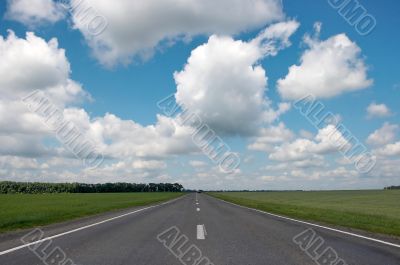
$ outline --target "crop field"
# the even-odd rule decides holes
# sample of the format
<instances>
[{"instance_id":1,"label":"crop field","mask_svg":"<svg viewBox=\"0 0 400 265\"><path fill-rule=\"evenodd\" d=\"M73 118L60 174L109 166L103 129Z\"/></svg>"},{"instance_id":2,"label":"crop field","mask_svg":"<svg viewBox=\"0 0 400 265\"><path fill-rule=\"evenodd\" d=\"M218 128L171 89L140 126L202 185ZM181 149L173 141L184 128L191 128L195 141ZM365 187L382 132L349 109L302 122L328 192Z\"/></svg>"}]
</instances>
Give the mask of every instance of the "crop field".
<instances>
[{"instance_id":1,"label":"crop field","mask_svg":"<svg viewBox=\"0 0 400 265\"><path fill-rule=\"evenodd\" d=\"M172 193L166 192L164 193L149 192L145 193L101 193L79 194L0 194L0 232L2 232L44 225L69 220L113 210L146 205L161 202L181 196L183 193Z\"/></svg>"},{"instance_id":2,"label":"crop field","mask_svg":"<svg viewBox=\"0 0 400 265\"><path fill-rule=\"evenodd\" d=\"M297 192L232 192L208 193L215 197L238 204L266 211L273 213L305 220L365 230L371 232L400 236L400 190L373 190L369 191L333 191Z\"/></svg>"}]
</instances>

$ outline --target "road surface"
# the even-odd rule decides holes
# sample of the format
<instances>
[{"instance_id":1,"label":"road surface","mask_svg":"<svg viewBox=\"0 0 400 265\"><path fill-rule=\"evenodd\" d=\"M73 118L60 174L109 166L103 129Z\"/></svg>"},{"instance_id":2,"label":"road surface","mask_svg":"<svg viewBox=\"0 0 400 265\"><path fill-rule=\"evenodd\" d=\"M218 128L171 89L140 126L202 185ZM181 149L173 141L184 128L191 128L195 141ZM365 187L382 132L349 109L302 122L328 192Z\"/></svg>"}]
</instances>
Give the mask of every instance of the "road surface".
<instances>
[{"instance_id":1,"label":"road surface","mask_svg":"<svg viewBox=\"0 0 400 265\"><path fill-rule=\"evenodd\" d=\"M21 248L21 233L0 237L0 264L9 265L38 265L42 264L89 265L173 265L177 264L224 265L300 265L304 264L371 265L400 265L400 248L319 228L269 215L227 203L204 194L190 194L173 201L151 208L143 207L97 217L86 218L81 220L44 229L46 236L56 236L50 240ZM40 239L34 236L37 231L24 238L26 243ZM323 253L319 260L315 259ZM319 242L323 243L318 249ZM332 263L333 258L337 261Z\"/></svg>"}]
</instances>

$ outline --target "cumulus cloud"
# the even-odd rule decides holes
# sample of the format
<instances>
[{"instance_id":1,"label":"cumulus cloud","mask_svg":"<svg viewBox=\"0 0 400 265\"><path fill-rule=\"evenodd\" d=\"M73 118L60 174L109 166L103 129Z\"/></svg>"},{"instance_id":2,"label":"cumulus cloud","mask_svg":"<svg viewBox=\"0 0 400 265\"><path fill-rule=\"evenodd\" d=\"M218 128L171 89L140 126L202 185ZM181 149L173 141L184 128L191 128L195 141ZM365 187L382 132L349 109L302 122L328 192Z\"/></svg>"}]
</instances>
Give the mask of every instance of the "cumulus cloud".
<instances>
[{"instance_id":1,"label":"cumulus cloud","mask_svg":"<svg viewBox=\"0 0 400 265\"><path fill-rule=\"evenodd\" d=\"M219 1L205 0L201 1L191 0L187 1L171 0L157 0L139 1L121 0L117 1L101 0L87 0L79 6L80 0L72 0L71 5L78 7L72 9L74 26L82 32L97 59L102 63L109 66L119 63L129 63L133 57L147 58L153 54L155 48L162 43L172 43L178 40L187 39L200 34L235 34L243 31L260 27L272 22L280 20L284 17L280 0L223 0ZM101 34L92 35L87 26L87 22L82 17L82 12L88 8L107 19L108 25Z\"/></svg>"},{"instance_id":2,"label":"cumulus cloud","mask_svg":"<svg viewBox=\"0 0 400 265\"><path fill-rule=\"evenodd\" d=\"M6 155L26 157L42 157L46 156L55 155L56 152L45 146L43 142L44 140L43 136L33 136L17 134L9 134L7 135L0 135L0 155ZM38 126L43 126L42 124L38 124ZM18 118L16 116L16 121Z\"/></svg>"},{"instance_id":3,"label":"cumulus cloud","mask_svg":"<svg viewBox=\"0 0 400 265\"><path fill-rule=\"evenodd\" d=\"M394 141L397 135L398 129L399 131L399 126L397 125L391 124L386 122L381 128L375 131L370 135L369 136L367 140L367 143L371 145L377 145L375 146L384 145L390 143Z\"/></svg>"},{"instance_id":4,"label":"cumulus cloud","mask_svg":"<svg viewBox=\"0 0 400 265\"><path fill-rule=\"evenodd\" d=\"M275 55L277 51L291 45L287 38L295 32L299 24L293 21L287 21L269 27L253 40L246 42L239 40L235 40L231 37L212 35L207 42L193 50L183 70L174 74L175 81L177 85L177 91L175 95L177 103L189 111L198 114L206 124L221 134L236 135L246 135L253 134L259 125L266 120L272 121L289 109L289 104L282 103L277 111L271 110L270 103L265 98L264 94L267 88L267 80L266 73L259 61L269 55Z\"/></svg>"},{"instance_id":5,"label":"cumulus cloud","mask_svg":"<svg viewBox=\"0 0 400 265\"><path fill-rule=\"evenodd\" d=\"M263 115L263 121L267 123L271 123L277 120L282 115L289 111L291 109L291 105L289 103L285 102L279 103L277 109L275 109L270 105L272 105L271 101L267 100L266 101L267 108L264 110Z\"/></svg>"},{"instance_id":6,"label":"cumulus cloud","mask_svg":"<svg viewBox=\"0 0 400 265\"><path fill-rule=\"evenodd\" d=\"M37 36L33 33L27 33L25 38L19 38L10 30L7 37L0 36L0 136L0 154L34 157L42 157L56 154L57 150L47 147L44 143L45 139L53 135L50 130L45 124L43 118L29 110L21 100L36 90L40 90L59 108L79 102L89 96L79 84L70 79L70 65L65 55L65 51L59 47L56 38L47 41Z\"/></svg>"},{"instance_id":7,"label":"cumulus cloud","mask_svg":"<svg viewBox=\"0 0 400 265\"><path fill-rule=\"evenodd\" d=\"M390 110L385 104L381 104L371 103L367 108L367 116L368 118L372 118L379 117L377 118L387 117L391 115L391 111Z\"/></svg>"},{"instance_id":8,"label":"cumulus cloud","mask_svg":"<svg viewBox=\"0 0 400 265\"><path fill-rule=\"evenodd\" d=\"M7 11L5 17L11 20L17 21L31 28L41 25L45 24L54 23L64 18L65 16L65 10L62 5L52 0L7 0Z\"/></svg>"},{"instance_id":9,"label":"cumulus cloud","mask_svg":"<svg viewBox=\"0 0 400 265\"><path fill-rule=\"evenodd\" d=\"M314 37L306 36L304 40L308 48L302 55L300 60L300 64L290 66L287 76L277 81L277 85L279 92L283 98L293 100L301 98L311 94L318 98L330 98L348 92L364 89L372 85L373 81L367 77L367 67L361 54L361 49L356 43L351 41L345 34L340 34L323 41L318 39L318 34Z\"/></svg>"},{"instance_id":10,"label":"cumulus cloud","mask_svg":"<svg viewBox=\"0 0 400 265\"><path fill-rule=\"evenodd\" d=\"M102 117L98 117L92 118L84 109L72 108L68 108L63 111L65 119L72 122L80 131L84 133L86 138L91 140L101 152L104 156L116 159L130 157L143 158L147 160L154 158L160 159L175 155L195 153L199 151L192 141L193 128L188 125L185 125L176 118L172 118L161 115L157 115L157 122L153 125L144 126L132 120L124 120L113 114L108 113Z\"/></svg>"},{"instance_id":11,"label":"cumulus cloud","mask_svg":"<svg viewBox=\"0 0 400 265\"><path fill-rule=\"evenodd\" d=\"M131 182L142 183L172 181L171 178L167 178L165 171L167 167L167 163L163 161L155 160L139 160L127 158L128 159L119 159L115 162L106 164L99 168L93 169L92 170L84 169L79 173L85 181L90 183L97 182L110 182L108 181L117 182Z\"/></svg>"},{"instance_id":12,"label":"cumulus cloud","mask_svg":"<svg viewBox=\"0 0 400 265\"><path fill-rule=\"evenodd\" d=\"M130 156L149 158L161 158L173 155L185 154L198 152L198 148L194 144L191 137L192 133L192 128L188 126L183 126L175 119L159 115L157 117L157 122L155 125L143 126L131 120L123 120L112 114L106 114L104 117L95 119L87 125L89 127L88 136L92 139L97 139L98 146L101 146L101 149L104 154L115 158Z\"/></svg>"},{"instance_id":13,"label":"cumulus cloud","mask_svg":"<svg viewBox=\"0 0 400 265\"><path fill-rule=\"evenodd\" d=\"M65 55L65 50L58 47L58 41L54 38L48 41L36 36L33 32L28 32L25 38L18 38L13 31L9 31L7 37L0 36L0 84L2 99L20 99L37 89L44 91L52 100L61 105L74 102L78 99L87 96L80 85L69 78L71 72L69 63Z\"/></svg>"},{"instance_id":14,"label":"cumulus cloud","mask_svg":"<svg viewBox=\"0 0 400 265\"><path fill-rule=\"evenodd\" d=\"M290 143L286 143L280 146L276 146L273 151L269 156L269 159L277 161L285 161L289 160L293 161L300 160L304 160L311 156L312 156L316 155L311 151L310 147L314 147L316 145L315 142L311 141L307 139L296 139L295 141Z\"/></svg>"},{"instance_id":15,"label":"cumulus cloud","mask_svg":"<svg viewBox=\"0 0 400 265\"><path fill-rule=\"evenodd\" d=\"M306 160L312 158L317 158L323 155L336 152L350 147L350 143L346 140L340 131L333 125L329 125L321 130L320 129L314 140L299 138L292 142L283 144L275 147L273 152L269 155L269 159L277 161L295 161Z\"/></svg>"},{"instance_id":16,"label":"cumulus cloud","mask_svg":"<svg viewBox=\"0 0 400 265\"><path fill-rule=\"evenodd\" d=\"M287 128L283 122L280 122L277 126L273 126L266 128L262 128L255 139L253 143L251 143L248 147L250 150L263 151L267 152L272 150L274 145L282 143L287 142L293 139L294 135L292 131Z\"/></svg>"},{"instance_id":17,"label":"cumulus cloud","mask_svg":"<svg viewBox=\"0 0 400 265\"><path fill-rule=\"evenodd\" d=\"M399 156L400 154L400 140L399 142L388 144L385 146L381 148L376 150L376 152L378 155L390 157L391 156Z\"/></svg>"}]
</instances>

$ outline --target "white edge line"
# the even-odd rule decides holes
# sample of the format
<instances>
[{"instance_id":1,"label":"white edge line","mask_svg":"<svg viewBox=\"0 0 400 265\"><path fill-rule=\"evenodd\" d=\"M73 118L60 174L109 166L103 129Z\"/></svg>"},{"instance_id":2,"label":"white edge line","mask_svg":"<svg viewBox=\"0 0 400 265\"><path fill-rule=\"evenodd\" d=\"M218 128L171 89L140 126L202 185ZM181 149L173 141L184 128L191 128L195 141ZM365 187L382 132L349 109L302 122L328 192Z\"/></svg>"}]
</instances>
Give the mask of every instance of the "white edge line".
<instances>
[{"instance_id":1,"label":"white edge line","mask_svg":"<svg viewBox=\"0 0 400 265\"><path fill-rule=\"evenodd\" d=\"M29 243L16 247L0 252L0 256L13 252L17 250L25 248L39 243L66 235L86 229L95 226L121 218L130 215L150 209L168 204L185 197L186 196L182 196L180 197L163 203L140 209L121 215L111 218L98 222L85 226L75 229L62 233L58 234L39 240Z\"/></svg>"},{"instance_id":2,"label":"white edge line","mask_svg":"<svg viewBox=\"0 0 400 265\"><path fill-rule=\"evenodd\" d=\"M230 202L217 198L216 198L226 203L243 208L251 210L272 216L291 221L308 225L328 230L356 237L372 241L391 246L395 247L400 248L400 245L377 239L360 235L353 233L340 230L320 225L295 219L279 215L274 214L264 211L240 205Z\"/></svg>"}]
</instances>

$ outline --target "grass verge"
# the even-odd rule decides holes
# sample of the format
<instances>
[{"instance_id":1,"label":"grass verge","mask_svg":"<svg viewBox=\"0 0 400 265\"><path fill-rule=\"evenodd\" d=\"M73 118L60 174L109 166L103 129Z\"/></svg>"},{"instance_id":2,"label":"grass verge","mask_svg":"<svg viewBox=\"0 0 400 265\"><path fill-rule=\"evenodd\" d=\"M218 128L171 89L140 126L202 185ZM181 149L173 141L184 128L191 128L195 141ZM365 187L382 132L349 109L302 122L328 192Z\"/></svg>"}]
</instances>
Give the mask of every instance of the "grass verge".
<instances>
[{"instance_id":1,"label":"grass verge","mask_svg":"<svg viewBox=\"0 0 400 265\"><path fill-rule=\"evenodd\" d=\"M400 190L382 190L380 191L330 191L308 192L233 192L209 193L209 195L237 204L269 212L308 221L315 221L327 224L335 225L359 229L371 232L397 236L400 236Z\"/></svg>"},{"instance_id":2,"label":"grass verge","mask_svg":"<svg viewBox=\"0 0 400 265\"><path fill-rule=\"evenodd\" d=\"M28 228L50 224L101 213L113 210L152 204L176 198L182 195L182 193L101 193L97 194L0 194L0 233L24 228Z\"/></svg>"}]
</instances>

